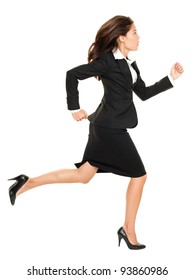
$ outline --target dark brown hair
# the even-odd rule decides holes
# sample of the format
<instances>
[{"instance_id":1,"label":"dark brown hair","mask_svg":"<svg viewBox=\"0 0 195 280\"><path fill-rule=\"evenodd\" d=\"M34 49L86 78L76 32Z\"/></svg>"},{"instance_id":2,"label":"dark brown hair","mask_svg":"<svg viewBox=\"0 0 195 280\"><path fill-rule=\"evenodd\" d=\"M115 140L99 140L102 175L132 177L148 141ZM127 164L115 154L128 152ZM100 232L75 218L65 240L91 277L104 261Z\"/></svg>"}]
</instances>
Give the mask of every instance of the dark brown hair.
<instances>
[{"instance_id":1,"label":"dark brown hair","mask_svg":"<svg viewBox=\"0 0 195 280\"><path fill-rule=\"evenodd\" d=\"M121 35L126 35L130 28L133 23L133 20L129 17L127 17L118 15L110 19L101 26L96 35L95 40L90 47L88 53L88 62L91 62L96 60L102 53L112 51L117 48L118 44L117 42L117 38Z\"/></svg>"}]
</instances>

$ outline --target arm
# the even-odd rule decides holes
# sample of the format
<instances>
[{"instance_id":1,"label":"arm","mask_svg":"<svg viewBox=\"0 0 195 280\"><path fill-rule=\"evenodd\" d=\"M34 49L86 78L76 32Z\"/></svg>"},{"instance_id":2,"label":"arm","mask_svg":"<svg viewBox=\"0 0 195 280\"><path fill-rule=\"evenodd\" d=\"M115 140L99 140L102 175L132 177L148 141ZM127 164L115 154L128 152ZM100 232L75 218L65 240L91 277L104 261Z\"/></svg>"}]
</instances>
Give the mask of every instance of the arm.
<instances>
[{"instance_id":1,"label":"arm","mask_svg":"<svg viewBox=\"0 0 195 280\"><path fill-rule=\"evenodd\" d=\"M133 89L133 90L139 98L143 101L144 101L156 95L173 87L173 86L168 77L167 75L166 77L165 77L159 81L155 83L156 84L150 86L146 86L144 81L140 77L138 81L135 85Z\"/></svg>"},{"instance_id":2,"label":"arm","mask_svg":"<svg viewBox=\"0 0 195 280\"><path fill-rule=\"evenodd\" d=\"M68 108L69 110L73 110L80 109L79 100L79 95L78 86L79 80L83 80L94 76L99 76L103 75L109 71L109 66L106 60L105 60L101 58L97 60L88 64L85 64L74 68L66 72L66 82L67 100Z\"/></svg>"},{"instance_id":3,"label":"arm","mask_svg":"<svg viewBox=\"0 0 195 280\"><path fill-rule=\"evenodd\" d=\"M144 101L156 95L173 87L172 83L171 83L169 78L167 76L162 79L154 84L154 85L146 87L145 83L144 82L140 77L138 81L135 85L133 89L140 99ZM183 72L183 68L179 63L175 63L172 67L171 69L171 73L170 74L173 80L174 80L180 77Z\"/></svg>"}]
</instances>

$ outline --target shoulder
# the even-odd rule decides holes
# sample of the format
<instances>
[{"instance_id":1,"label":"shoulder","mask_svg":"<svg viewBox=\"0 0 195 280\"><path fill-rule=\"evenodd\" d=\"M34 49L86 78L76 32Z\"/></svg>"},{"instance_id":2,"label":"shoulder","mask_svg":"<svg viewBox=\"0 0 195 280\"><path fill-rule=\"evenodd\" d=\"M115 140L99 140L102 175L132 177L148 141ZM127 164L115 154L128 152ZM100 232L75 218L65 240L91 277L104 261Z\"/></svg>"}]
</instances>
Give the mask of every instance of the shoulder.
<instances>
[{"instance_id":1,"label":"shoulder","mask_svg":"<svg viewBox=\"0 0 195 280\"><path fill-rule=\"evenodd\" d=\"M114 56L112 52L106 52L102 53L99 57L99 59L106 60L104 61L112 62L113 61L114 63L115 59Z\"/></svg>"},{"instance_id":2,"label":"shoulder","mask_svg":"<svg viewBox=\"0 0 195 280\"><path fill-rule=\"evenodd\" d=\"M97 69L99 69L106 73L111 71L109 70L111 70L113 66L116 62L112 53L113 52L105 52L101 54L96 60L89 63L89 67L93 67Z\"/></svg>"}]
</instances>

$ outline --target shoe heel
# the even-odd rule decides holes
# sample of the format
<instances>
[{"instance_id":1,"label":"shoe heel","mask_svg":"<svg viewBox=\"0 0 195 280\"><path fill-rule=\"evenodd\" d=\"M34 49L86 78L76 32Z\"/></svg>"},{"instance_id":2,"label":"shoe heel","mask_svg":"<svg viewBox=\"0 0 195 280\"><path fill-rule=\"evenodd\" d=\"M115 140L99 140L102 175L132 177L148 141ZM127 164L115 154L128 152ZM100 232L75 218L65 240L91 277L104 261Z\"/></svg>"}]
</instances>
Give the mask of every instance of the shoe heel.
<instances>
[{"instance_id":1,"label":"shoe heel","mask_svg":"<svg viewBox=\"0 0 195 280\"><path fill-rule=\"evenodd\" d=\"M15 180L17 179L15 178L12 178L8 179L8 181Z\"/></svg>"},{"instance_id":2,"label":"shoe heel","mask_svg":"<svg viewBox=\"0 0 195 280\"><path fill-rule=\"evenodd\" d=\"M15 180L17 180L19 176L16 177L8 179L8 181Z\"/></svg>"},{"instance_id":3,"label":"shoe heel","mask_svg":"<svg viewBox=\"0 0 195 280\"><path fill-rule=\"evenodd\" d=\"M19 180L24 179L28 176L24 175L19 175L19 176L12 178L8 179L8 181L15 180Z\"/></svg>"},{"instance_id":4,"label":"shoe heel","mask_svg":"<svg viewBox=\"0 0 195 280\"><path fill-rule=\"evenodd\" d=\"M122 237L119 233L118 235L118 245L120 248L120 245Z\"/></svg>"}]
</instances>

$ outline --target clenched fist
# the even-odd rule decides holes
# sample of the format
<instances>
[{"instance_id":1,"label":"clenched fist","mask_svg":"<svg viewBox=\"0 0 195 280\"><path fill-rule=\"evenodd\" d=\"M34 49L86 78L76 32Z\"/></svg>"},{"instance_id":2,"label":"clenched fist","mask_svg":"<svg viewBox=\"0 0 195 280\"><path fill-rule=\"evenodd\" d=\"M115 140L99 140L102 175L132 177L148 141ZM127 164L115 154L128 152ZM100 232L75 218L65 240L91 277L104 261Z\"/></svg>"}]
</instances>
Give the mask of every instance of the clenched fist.
<instances>
[{"instance_id":1,"label":"clenched fist","mask_svg":"<svg viewBox=\"0 0 195 280\"><path fill-rule=\"evenodd\" d=\"M88 115L85 110L81 109L79 111L75 112L72 113L73 118L77 121L81 121L81 120L89 118L88 117Z\"/></svg>"},{"instance_id":2,"label":"clenched fist","mask_svg":"<svg viewBox=\"0 0 195 280\"><path fill-rule=\"evenodd\" d=\"M176 63L172 66L170 75L172 76L173 80L174 80L180 77L184 71L182 66L178 63Z\"/></svg>"}]
</instances>

